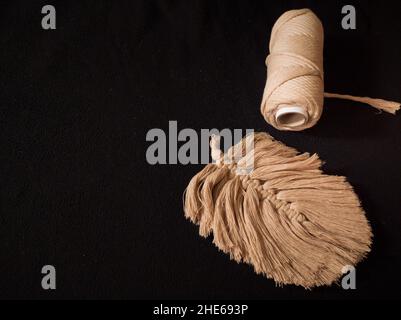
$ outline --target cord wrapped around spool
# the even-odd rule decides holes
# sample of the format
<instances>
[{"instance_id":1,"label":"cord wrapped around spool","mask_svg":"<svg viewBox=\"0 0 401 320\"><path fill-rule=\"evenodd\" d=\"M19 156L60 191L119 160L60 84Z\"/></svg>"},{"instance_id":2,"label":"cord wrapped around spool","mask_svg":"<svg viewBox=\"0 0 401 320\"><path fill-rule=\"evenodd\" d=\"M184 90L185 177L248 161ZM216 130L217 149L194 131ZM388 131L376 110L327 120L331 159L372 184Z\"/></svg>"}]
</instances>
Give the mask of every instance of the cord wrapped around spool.
<instances>
[{"instance_id":1,"label":"cord wrapped around spool","mask_svg":"<svg viewBox=\"0 0 401 320\"><path fill-rule=\"evenodd\" d=\"M395 113L400 107L400 103L378 99L329 93L324 93L323 51L324 41L324 33L322 24L318 17L309 9L292 10L285 13L278 19L272 30L269 49L270 53L266 60L268 75L261 105L261 111L266 121L274 127L280 130L298 131L313 127L320 118L323 110L324 97L350 100L364 103L386 112Z\"/></svg>"}]
</instances>

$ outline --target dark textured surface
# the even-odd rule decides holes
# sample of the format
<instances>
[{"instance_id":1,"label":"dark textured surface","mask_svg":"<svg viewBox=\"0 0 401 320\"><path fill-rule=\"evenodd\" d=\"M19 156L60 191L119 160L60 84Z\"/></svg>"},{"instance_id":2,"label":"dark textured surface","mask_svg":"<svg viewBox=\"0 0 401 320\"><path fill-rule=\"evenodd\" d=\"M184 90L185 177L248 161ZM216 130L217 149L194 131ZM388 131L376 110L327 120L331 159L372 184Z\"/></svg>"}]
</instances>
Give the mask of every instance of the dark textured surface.
<instances>
[{"instance_id":1,"label":"dark textured surface","mask_svg":"<svg viewBox=\"0 0 401 320\"><path fill-rule=\"evenodd\" d=\"M266 1L262 3L241 1L73 1L51 2L57 8L57 31L43 31L40 26L42 1L9 1L0 4L0 128L1 134L0 169L0 298L256 298L260 299L331 298L399 298L401 291L401 115L381 114L365 105L335 100L326 101L324 115L316 127L300 133L279 132L268 126L258 111L265 80L264 60L266 56L271 27L280 14L289 9L309 7L321 17L326 29L325 56L326 87L328 91L401 100L401 10L395 1L354 1L357 11L357 31L341 30L341 7L348 3L339 1ZM375 234L373 249L368 258L357 267L357 290L347 291L335 286L308 291L295 287L276 288L273 282L255 274L249 266L232 262L207 240L198 237L196 227L184 219L182 211L182 193L190 179L202 166L149 166L145 158L147 130L157 127L167 129L169 120L177 120L180 128L253 128L259 131L267 131L277 139L302 151L317 152L326 161L325 172L347 176L360 197ZM41 289L41 266L52 263L57 269L57 290L49 293Z\"/></svg>"}]
</instances>

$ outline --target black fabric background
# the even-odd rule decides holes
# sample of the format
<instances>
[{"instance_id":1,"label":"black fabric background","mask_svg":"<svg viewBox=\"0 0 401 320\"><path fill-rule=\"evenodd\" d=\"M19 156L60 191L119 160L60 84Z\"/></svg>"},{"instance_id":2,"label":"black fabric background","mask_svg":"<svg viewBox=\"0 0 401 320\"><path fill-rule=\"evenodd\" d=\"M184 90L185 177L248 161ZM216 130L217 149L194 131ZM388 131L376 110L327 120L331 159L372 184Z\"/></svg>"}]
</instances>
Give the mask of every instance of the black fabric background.
<instances>
[{"instance_id":1,"label":"black fabric background","mask_svg":"<svg viewBox=\"0 0 401 320\"><path fill-rule=\"evenodd\" d=\"M287 9L310 7L322 20L326 29L325 56L326 87L327 91L401 100L401 7L394 1L351 1L357 7L357 31L344 31L341 27L341 8L349 1L67 1L51 1L57 10L57 31L41 30L41 8L47 1L7 1L0 4L0 129L1 133L0 164L1 211L0 216L0 298L146 298L173 299L244 298L263 299L400 298L401 286L401 117L382 113L362 104L326 99L323 117L314 128L300 133L279 132L265 123L259 111L266 73L264 61L267 54L271 27L276 19ZM177 120L180 128L253 128L258 131L267 131L277 139L302 151L317 152L326 162L324 168L327 173L347 176L359 195L372 225L375 237L371 255L357 267L357 290L347 291L338 286L320 288L309 291L292 286L277 289L273 282L255 274L250 266L235 263L213 246L210 239L199 238L197 227L184 219L182 209L182 193L192 176L201 169L203 165L179 165L149 166L144 155L150 143L145 141L146 132L153 128L168 129L168 120ZM47 264L55 265L57 270L57 290L50 292L41 289L41 267Z\"/></svg>"}]
</instances>

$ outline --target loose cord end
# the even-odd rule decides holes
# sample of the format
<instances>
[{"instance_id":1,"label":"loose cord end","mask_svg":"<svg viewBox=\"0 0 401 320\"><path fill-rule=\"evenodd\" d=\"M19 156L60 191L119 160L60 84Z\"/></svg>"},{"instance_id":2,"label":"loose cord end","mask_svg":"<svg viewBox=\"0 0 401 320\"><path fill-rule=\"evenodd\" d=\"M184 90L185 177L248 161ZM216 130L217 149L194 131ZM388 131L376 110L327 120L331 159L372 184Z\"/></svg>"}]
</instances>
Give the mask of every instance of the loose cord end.
<instances>
[{"instance_id":1,"label":"loose cord end","mask_svg":"<svg viewBox=\"0 0 401 320\"><path fill-rule=\"evenodd\" d=\"M384 100L382 99L378 99L367 97L357 97L349 95L336 94L330 93L324 93L325 98L333 98L349 100L364 103L383 111L394 114L400 109L401 103L397 102Z\"/></svg>"},{"instance_id":2,"label":"loose cord end","mask_svg":"<svg viewBox=\"0 0 401 320\"><path fill-rule=\"evenodd\" d=\"M219 163L223 157L223 153L220 149L220 141L221 137L217 135L213 134L212 136L211 134L210 147L212 160L216 162L217 163Z\"/></svg>"}]
</instances>

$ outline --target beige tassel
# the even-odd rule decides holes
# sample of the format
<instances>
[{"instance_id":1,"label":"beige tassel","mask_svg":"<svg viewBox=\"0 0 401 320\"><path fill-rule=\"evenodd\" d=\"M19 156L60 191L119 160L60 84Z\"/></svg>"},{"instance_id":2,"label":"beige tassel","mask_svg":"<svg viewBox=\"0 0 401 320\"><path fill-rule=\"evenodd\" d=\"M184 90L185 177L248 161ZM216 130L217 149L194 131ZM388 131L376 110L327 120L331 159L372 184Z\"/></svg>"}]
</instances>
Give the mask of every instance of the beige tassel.
<instances>
[{"instance_id":1,"label":"beige tassel","mask_svg":"<svg viewBox=\"0 0 401 320\"><path fill-rule=\"evenodd\" d=\"M327 175L320 170L322 163L317 155L300 154L294 149L286 146L264 133L255 133L231 148L224 155L219 149L218 137L213 137L211 142L212 156L216 162L208 165L192 179L186 190L184 201L185 216L199 226L200 235L206 237L213 233L213 243L234 260L251 264L256 272L273 279L278 285L293 284L307 288L331 284L341 277L343 267L347 265L353 266L369 252L372 234L370 226L353 188L344 177ZM249 174L241 175L238 170L249 157L253 157L253 170ZM253 150L245 153L244 144L252 137L254 145ZM238 154L243 155L239 161Z\"/></svg>"}]
</instances>

